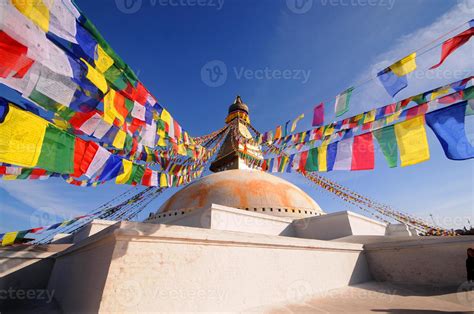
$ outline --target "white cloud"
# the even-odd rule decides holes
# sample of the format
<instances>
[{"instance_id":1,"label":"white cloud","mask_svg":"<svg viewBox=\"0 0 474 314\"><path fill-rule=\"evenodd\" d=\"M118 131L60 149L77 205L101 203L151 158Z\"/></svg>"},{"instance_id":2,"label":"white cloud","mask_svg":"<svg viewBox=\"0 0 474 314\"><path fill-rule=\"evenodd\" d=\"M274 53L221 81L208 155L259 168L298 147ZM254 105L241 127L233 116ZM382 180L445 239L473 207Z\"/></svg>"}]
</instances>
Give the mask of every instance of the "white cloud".
<instances>
[{"instance_id":1,"label":"white cloud","mask_svg":"<svg viewBox=\"0 0 474 314\"><path fill-rule=\"evenodd\" d=\"M68 218L72 216L78 216L85 211L80 209L85 207L82 205L67 200L78 199L73 197L73 193L68 192L65 188L60 189L57 183L41 181L34 181L22 180L20 181L6 181L0 182L0 188L4 189L10 196L36 210L55 216ZM57 182L60 184L64 185L64 182Z\"/></svg>"}]
</instances>

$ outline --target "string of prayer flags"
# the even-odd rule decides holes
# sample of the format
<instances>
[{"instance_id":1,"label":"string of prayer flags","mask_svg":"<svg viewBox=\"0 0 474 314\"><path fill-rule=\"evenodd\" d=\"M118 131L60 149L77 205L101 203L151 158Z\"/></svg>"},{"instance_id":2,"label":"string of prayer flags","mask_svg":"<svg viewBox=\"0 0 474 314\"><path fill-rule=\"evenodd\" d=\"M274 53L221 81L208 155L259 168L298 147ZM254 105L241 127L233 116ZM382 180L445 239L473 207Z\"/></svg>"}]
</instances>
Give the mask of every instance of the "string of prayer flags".
<instances>
[{"instance_id":1,"label":"string of prayer flags","mask_svg":"<svg viewBox=\"0 0 474 314\"><path fill-rule=\"evenodd\" d=\"M341 116L349 110L349 104L352 93L354 89L355 88L351 87L337 96L336 95L335 108L335 112L337 117Z\"/></svg>"},{"instance_id":2,"label":"string of prayer flags","mask_svg":"<svg viewBox=\"0 0 474 314\"><path fill-rule=\"evenodd\" d=\"M442 46L441 58L439 62L431 67L429 69L435 69L442 65L447 57L460 47L469 41L474 34L474 20L471 20L469 23L470 28L463 32L445 41Z\"/></svg>"},{"instance_id":3,"label":"string of prayer flags","mask_svg":"<svg viewBox=\"0 0 474 314\"><path fill-rule=\"evenodd\" d=\"M315 106L313 112L313 117L312 126L320 126L324 124L324 105L323 103L319 103L321 104Z\"/></svg>"},{"instance_id":4,"label":"string of prayer flags","mask_svg":"<svg viewBox=\"0 0 474 314\"><path fill-rule=\"evenodd\" d=\"M468 102L464 101L456 105L448 107L431 112L426 115L426 122L436 135L442 146L447 158L454 160L462 160L474 158L474 146L469 141L466 135L465 120L466 111Z\"/></svg>"},{"instance_id":5,"label":"string of prayer flags","mask_svg":"<svg viewBox=\"0 0 474 314\"><path fill-rule=\"evenodd\" d=\"M423 115L401 122L394 125L395 134L400 153L401 166L403 167L423 162L430 159L430 154L424 122L425 117Z\"/></svg>"}]
</instances>

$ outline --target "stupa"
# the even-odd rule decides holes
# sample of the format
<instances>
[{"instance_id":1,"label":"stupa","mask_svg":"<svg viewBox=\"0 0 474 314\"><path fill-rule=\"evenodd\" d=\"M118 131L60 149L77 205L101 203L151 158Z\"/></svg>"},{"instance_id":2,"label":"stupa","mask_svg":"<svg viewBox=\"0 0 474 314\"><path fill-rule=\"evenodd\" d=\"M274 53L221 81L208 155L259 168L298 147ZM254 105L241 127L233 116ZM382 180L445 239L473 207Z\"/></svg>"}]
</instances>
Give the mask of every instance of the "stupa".
<instances>
[{"instance_id":1,"label":"stupa","mask_svg":"<svg viewBox=\"0 0 474 314\"><path fill-rule=\"evenodd\" d=\"M160 222L161 218L165 219L176 212L186 212L216 204L247 211L263 213L273 216L297 218L316 216L324 214L319 205L308 195L292 183L262 171L257 167L249 167L238 152L246 151L258 159L263 159L261 149L257 144L244 144L237 140L242 137L248 140L252 139L252 135L243 121L250 122L248 106L242 102L241 97L237 96L234 103L230 105L226 120L226 124L232 124L233 132L229 132L222 145L215 160L210 164L210 170L215 173L204 177L190 184L172 196L147 222Z\"/></svg>"},{"instance_id":2,"label":"stupa","mask_svg":"<svg viewBox=\"0 0 474 314\"><path fill-rule=\"evenodd\" d=\"M0 250L0 311L10 309L21 311L57 313L192 312L355 312L400 312L404 310L437 311L468 311L474 308L471 292L465 282L464 265L466 250L474 241L473 236L453 237L418 237L414 231L403 225L388 225L352 212L329 208L327 213L306 193L291 183L246 164L242 151L261 159L261 150L257 143L253 143L245 122L249 117L249 107L238 97L230 107L226 121L231 128L210 168L213 172L178 191L143 223L94 220L78 233L67 235L52 244L28 247L7 247ZM5 292L17 296L17 291L35 293L38 297L30 301L17 298L2 298Z\"/></svg>"}]
</instances>

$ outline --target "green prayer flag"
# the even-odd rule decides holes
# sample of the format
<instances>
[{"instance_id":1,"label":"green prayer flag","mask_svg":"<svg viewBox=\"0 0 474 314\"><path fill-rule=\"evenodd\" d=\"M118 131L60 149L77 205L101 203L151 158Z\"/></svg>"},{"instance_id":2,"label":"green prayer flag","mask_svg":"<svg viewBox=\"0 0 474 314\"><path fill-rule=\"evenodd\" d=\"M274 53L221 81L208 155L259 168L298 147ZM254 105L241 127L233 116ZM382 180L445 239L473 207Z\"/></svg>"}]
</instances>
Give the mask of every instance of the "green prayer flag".
<instances>
[{"instance_id":1,"label":"green prayer flag","mask_svg":"<svg viewBox=\"0 0 474 314\"><path fill-rule=\"evenodd\" d=\"M336 97L335 110L336 116L338 117L342 115L348 111L349 109L349 104L352 93L354 88L352 87L351 87Z\"/></svg>"},{"instance_id":2,"label":"green prayer flag","mask_svg":"<svg viewBox=\"0 0 474 314\"><path fill-rule=\"evenodd\" d=\"M137 183L137 184L141 182L143 176L145 171L145 166L141 165L137 165L135 172L133 174L133 182Z\"/></svg>"},{"instance_id":3,"label":"green prayer flag","mask_svg":"<svg viewBox=\"0 0 474 314\"><path fill-rule=\"evenodd\" d=\"M37 167L50 171L64 174L73 173L74 171L74 158L75 136L63 131L58 128L48 124L44 137L40 155L38 160Z\"/></svg>"},{"instance_id":4,"label":"green prayer flag","mask_svg":"<svg viewBox=\"0 0 474 314\"><path fill-rule=\"evenodd\" d=\"M386 127L373 131L373 134L376 138L380 147L389 166L391 168L397 167L398 159L398 146L394 129L394 125Z\"/></svg>"},{"instance_id":5,"label":"green prayer flag","mask_svg":"<svg viewBox=\"0 0 474 314\"><path fill-rule=\"evenodd\" d=\"M317 148L313 148L308 151L307 162L306 160L305 170L309 172L314 171L318 171L318 150Z\"/></svg>"}]
</instances>

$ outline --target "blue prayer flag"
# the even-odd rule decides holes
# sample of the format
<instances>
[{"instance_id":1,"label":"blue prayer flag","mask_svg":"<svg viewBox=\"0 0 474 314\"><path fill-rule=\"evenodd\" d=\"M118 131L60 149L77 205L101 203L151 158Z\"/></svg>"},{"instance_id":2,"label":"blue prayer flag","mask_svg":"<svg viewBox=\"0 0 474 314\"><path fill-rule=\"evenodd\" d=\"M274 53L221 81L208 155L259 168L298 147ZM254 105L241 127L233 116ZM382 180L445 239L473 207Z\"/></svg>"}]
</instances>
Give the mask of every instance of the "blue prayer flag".
<instances>
[{"instance_id":1,"label":"blue prayer flag","mask_svg":"<svg viewBox=\"0 0 474 314\"><path fill-rule=\"evenodd\" d=\"M465 127L465 116L467 100L456 105L451 106L426 114L426 122L436 135L442 146L447 157L448 158L454 160L462 160L474 158L474 148L471 144L466 136Z\"/></svg>"},{"instance_id":2,"label":"blue prayer flag","mask_svg":"<svg viewBox=\"0 0 474 314\"><path fill-rule=\"evenodd\" d=\"M395 74L389 69L386 69L378 73L378 76L381 83L389 94L390 94L392 98L399 92L403 89L407 87L407 85L408 85L406 76L398 76Z\"/></svg>"}]
</instances>

